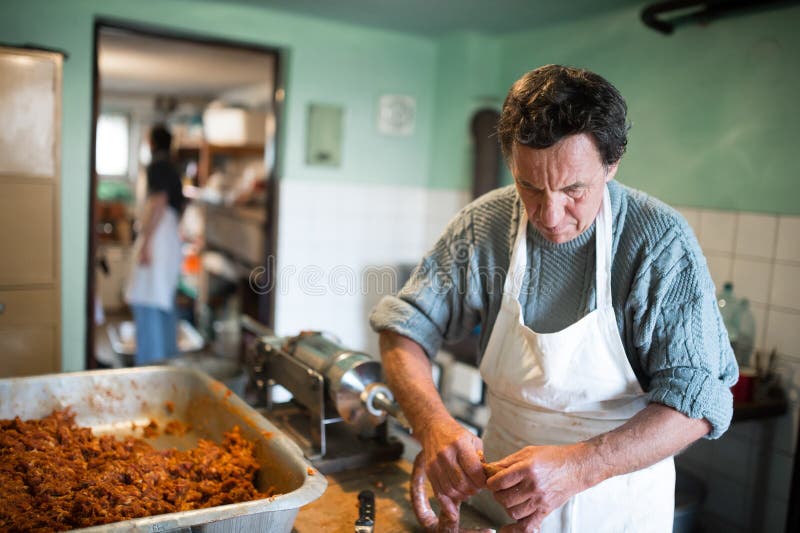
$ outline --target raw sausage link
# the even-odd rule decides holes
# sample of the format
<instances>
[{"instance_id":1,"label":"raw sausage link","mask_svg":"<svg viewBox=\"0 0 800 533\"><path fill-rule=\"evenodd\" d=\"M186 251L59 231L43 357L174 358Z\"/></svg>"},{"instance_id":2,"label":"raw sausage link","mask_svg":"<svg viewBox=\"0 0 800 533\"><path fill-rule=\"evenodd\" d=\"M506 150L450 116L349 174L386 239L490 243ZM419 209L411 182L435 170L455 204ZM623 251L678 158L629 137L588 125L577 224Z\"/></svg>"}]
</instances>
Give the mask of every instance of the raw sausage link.
<instances>
[{"instance_id":1,"label":"raw sausage link","mask_svg":"<svg viewBox=\"0 0 800 533\"><path fill-rule=\"evenodd\" d=\"M423 454L420 452L415 459L413 466L410 487L412 506L415 516L427 533L487 533L493 530L483 529L461 528L459 524L459 516L460 502L456 502L456 516L448 516L445 512L439 519L431 507L426 494L426 476L423 461Z\"/></svg>"},{"instance_id":2,"label":"raw sausage link","mask_svg":"<svg viewBox=\"0 0 800 533\"><path fill-rule=\"evenodd\" d=\"M438 519L431 507L428 501L425 488L426 478L422 451L417 456L414 461L411 478L410 491L413 510L419 522L426 531L435 531L439 523Z\"/></svg>"}]
</instances>

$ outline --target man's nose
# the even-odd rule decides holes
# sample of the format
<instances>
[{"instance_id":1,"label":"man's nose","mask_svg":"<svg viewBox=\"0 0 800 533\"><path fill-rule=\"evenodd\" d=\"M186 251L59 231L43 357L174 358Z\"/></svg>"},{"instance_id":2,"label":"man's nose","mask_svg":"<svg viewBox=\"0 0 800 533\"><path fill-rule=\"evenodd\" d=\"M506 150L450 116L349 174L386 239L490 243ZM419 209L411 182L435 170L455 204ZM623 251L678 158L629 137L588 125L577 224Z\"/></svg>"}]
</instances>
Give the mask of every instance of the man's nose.
<instances>
[{"instance_id":1,"label":"man's nose","mask_svg":"<svg viewBox=\"0 0 800 533\"><path fill-rule=\"evenodd\" d=\"M540 207L540 221L542 225L548 228L553 228L558 226L563 219L565 211L563 203L556 196L551 196L546 198Z\"/></svg>"}]
</instances>

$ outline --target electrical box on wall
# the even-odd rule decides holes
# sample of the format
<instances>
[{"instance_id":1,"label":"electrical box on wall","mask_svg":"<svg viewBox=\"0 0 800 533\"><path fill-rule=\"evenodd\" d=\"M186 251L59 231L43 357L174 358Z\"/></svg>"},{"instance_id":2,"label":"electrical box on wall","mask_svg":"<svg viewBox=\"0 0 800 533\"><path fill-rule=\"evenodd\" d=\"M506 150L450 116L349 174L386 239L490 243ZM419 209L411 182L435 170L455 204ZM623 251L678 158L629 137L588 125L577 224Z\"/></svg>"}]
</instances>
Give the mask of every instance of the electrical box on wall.
<instances>
[{"instance_id":1,"label":"electrical box on wall","mask_svg":"<svg viewBox=\"0 0 800 533\"><path fill-rule=\"evenodd\" d=\"M377 125L379 133L386 135L399 136L409 136L413 134L415 125L415 108L416 106L414 97L403 95L384 95L379 98Z\"/></svg>"},{"instance_id":2,"label":"electrical box on wall","mask_svg":"<svg viewBox=\"0 0 800 533\"><path fill-rule=\"evenodd\" d=\"M338 167L341 163L342 139L342 124L343 108L340 106L324 104L309 104L308 111L308 124L306 154L306 163L310 165L317 165Z\"/></svg>"}]
</instances>

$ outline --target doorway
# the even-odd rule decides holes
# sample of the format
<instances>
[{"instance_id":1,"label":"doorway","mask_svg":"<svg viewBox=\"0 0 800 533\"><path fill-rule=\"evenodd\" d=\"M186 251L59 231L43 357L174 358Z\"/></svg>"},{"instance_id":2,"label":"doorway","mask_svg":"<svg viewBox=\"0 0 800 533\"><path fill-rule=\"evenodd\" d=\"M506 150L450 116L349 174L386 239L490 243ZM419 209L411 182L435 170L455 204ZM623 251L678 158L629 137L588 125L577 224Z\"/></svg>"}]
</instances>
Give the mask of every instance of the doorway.
<instances>
[{"instance_id":1,"label":"doorway","mask_svg":"<svg viewBox=\"0 0 800 533\"><path fill-rule=\"evenodd\" d=\"M130 273L139 258L135 243L141 230L142 210L148 191L147 167L151 160L149 132L155 124L164 124L172 136L170 160L180 179L185 202L180 222L180 271L175 298L178 353L195 352L231 359L241 359L238 324L243 313L271 328L274 322L274 294L254 291L247 280L255 270L270 279L275 263L278 197L277 152L278 127L284 92L280 77L280 50L176 33L166 30L109 21L95 22L95 48L90 200L89 250L87 280L87 368L132 366L135 362L135 325L126 296Z\"/></svg>"}]
</instances>

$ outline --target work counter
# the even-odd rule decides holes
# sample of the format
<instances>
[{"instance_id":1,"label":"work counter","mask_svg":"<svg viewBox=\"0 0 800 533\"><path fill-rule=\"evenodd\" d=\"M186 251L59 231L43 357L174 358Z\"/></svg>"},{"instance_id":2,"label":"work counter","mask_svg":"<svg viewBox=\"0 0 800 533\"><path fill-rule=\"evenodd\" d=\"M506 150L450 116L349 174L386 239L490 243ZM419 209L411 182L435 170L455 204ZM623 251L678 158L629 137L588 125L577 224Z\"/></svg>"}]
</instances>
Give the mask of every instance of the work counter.
<instances>
[{"instance_id":1,"label":"work counter","mask_svg":"<svg viewBox=\"0 0 800 533\"><path fill-rule=\"evenodd\" d=\"M322 531L333 533L352 533L358 514L358 493L363 490L371 490L375 496L375 533L423 532L416 519L411 504L409 492L410 478L412 466L408 460L400 459L393 462L375 464L364 468L350 470L328 475L328 488L321 497L308 505L301 508L295 522L293 531L297 533L315 533ZM466 527L490 527L485 518L469 506L461 505L461 524ZM433 493L428 485L428 495Z\"/></svg>"}]
</instances>

